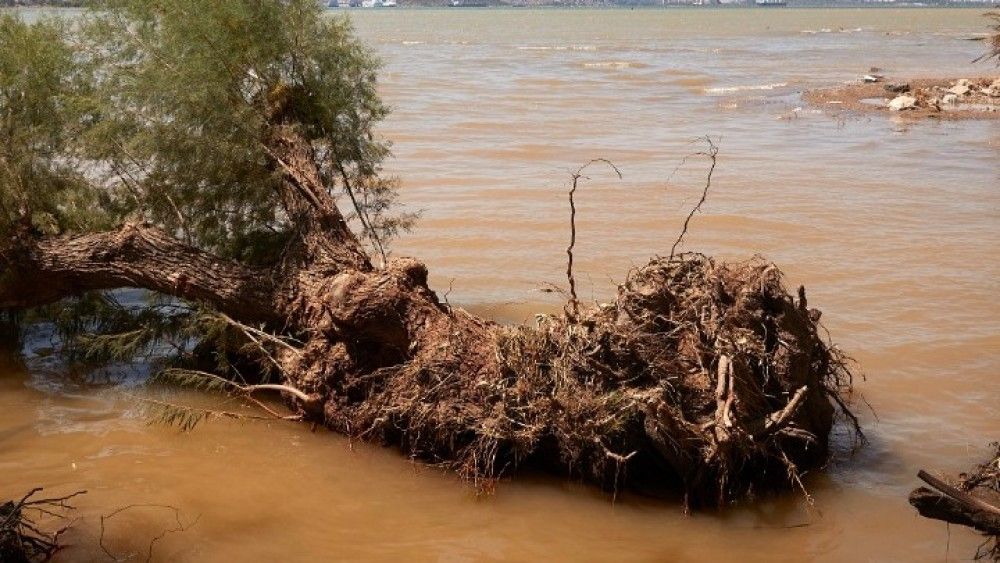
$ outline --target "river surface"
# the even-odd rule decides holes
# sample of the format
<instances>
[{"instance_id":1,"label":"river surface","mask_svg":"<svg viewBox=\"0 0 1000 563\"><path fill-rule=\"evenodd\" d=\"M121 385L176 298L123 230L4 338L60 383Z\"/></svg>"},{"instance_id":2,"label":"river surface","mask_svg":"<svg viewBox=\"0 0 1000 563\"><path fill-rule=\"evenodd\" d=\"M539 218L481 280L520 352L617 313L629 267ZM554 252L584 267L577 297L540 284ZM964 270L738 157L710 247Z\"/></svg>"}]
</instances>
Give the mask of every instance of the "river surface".
<instances>
[{"instance_id":1,"label":"river surface","mask_svg":"<svg viewBox=\"0 0 1000 563\"><path fill-rule=\"evenodd\" d=\"M374 448L295 424L212 422L188 434L144 423L128 399L110 389L84 384L44 356L47 340L28 341L26 365L0 364L0 499L42 484L55 494L87 489L61 561L108 560L97 547L101 515L128 504L173 505L189 528L154 543L154 561L494 560L793 561L939 561L969 559L980 540L969 531L918 518L905 500L920 467L956 472L985 457L987 443L1000 436L1000 121L908 121L900 117L839 115L835 107L809 108L799 98L804 89L853 81L874 67L901 78L1000 74L991 65L971 64L984 45L967 39L986 30L977 10L925 9L788 9L772 10L353 10L357 32L384 57L383 92L395 111L381 131L396 143L389 170L402 178L402 201L424 213L415 230L396 243L396 253L420 256L432 271L432 285L455 303L505 322L522 322L559 306L545 284L563 284L568 227L566 192L570 171L593 158L609 158L623 171L623 181L595 165L578 194L577 276L585 299L604 299L631 267L668 250L702 187L708 162L696 156L671 175L684 155L703 149L700 136L711 135L721 149L709 199L682 247L733 259L761 253L780 264L791 288L804 283L834 338L857 359L866 377L856 388L872 408L856 403L871 443L852 457L845 450L825 471L806 478L814 505L795 492L714 514L685 515L679 505L624 496L615 501L586 486L532 474L500 485L495 496L479 499L453 476L409 461L393 450ZM106 522L105 543L112 553L145 559L151 538L177 526L170 509L140 506Z\"/></svg>"}]
</instances>

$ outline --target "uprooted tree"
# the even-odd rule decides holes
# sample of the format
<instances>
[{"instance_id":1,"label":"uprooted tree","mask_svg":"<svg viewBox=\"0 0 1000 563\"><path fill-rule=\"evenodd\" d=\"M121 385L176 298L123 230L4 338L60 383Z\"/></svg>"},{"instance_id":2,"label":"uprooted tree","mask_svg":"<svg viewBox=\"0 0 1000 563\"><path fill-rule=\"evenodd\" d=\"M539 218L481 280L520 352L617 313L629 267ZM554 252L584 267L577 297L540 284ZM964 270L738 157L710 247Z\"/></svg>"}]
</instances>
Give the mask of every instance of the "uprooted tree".
<instances>
[{"instance_id":1,"label":"uprooted tree","mask_svg":"<svg viewBox=\"0 0 1000 563\"><path fill-rule=\"evenodd\" d=\"M178 363L229 379L273 378L299 416L362 439L396 445L414 457L453 468L483 488L528 462L604 486L683 490L691 502L727 502L761 488L798 482L801 472L825 463L834 416L851 379L844 356L821 336L818 311L786 292L778 268L760 259L728 265L694 253L655 259L630 273L612 302L583 308L574 300L564 315L543 317L536 326L503 327L441 302L428 285L427 268L414 258L388 258L387 241L412 218L392 214L395 182L380 171L389 146L372 131L387 111L376 94L377 60L354 39L345 20L322 17L315 0L112 0L77 22L24 23L6 16L0 24L0 306L54 321L65 337L66 352L83 361L120 360L152 350L174 350ZM114 299L116 288L149 289L149 304L123 306Z\"/></svg>"}]
</instances>

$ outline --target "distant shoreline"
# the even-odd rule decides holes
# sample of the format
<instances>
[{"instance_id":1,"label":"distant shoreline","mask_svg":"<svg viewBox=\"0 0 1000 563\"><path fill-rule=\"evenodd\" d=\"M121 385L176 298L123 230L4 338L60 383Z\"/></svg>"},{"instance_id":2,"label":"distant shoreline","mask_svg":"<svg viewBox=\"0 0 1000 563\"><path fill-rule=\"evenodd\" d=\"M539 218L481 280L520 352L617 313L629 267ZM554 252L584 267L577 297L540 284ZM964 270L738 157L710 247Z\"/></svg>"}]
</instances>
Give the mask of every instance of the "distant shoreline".
<instances>
[{"instance_id":1,"label":"distant shoreline","mask_svg":"<svg viewBox=\"0 0 1000 563\"><path fill-rule=\"evenodd\" d=\"M791 1L788 5L778 7L753 5L742 2L734 2L719 4L670 3L662 4L650 2L635 3L621 2L605 2L597 0L581 0L572 4L546 0L528 0L524 2L498 2L485 6L475 6L461 7L455 11L513 9L569 9L646 10L764 10L771 11L815 9L964 9L988 11L1000 8L1000 1L992 2L936 2L932 3L910 2L832 2L828 3ZM453 8L447 0L400 0L399 5L391 8L383 7L366 8L362 7L326 7L328 11L363 12L379 12L396 10L431 9ZM0 2L0 11L7 9L82 9L85 4L72 2L36 3L12 3Z\"/></svg>"}]
</instances>

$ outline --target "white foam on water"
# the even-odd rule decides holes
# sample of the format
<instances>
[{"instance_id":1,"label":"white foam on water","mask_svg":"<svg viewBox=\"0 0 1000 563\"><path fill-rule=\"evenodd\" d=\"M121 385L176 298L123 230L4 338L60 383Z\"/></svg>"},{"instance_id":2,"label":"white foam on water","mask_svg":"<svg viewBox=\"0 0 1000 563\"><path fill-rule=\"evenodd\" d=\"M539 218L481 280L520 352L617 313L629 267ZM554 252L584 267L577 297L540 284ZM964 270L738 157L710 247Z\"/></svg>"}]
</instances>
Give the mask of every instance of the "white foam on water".
<instances>
[{"instance_id":1,"label":"white foam on water","mask_svg":"<svg viewBox=\"0 0 1000 563\"><path fill-rule=\"evenodd\" d=\"M712 95L725 94L744 91L768 91L787 86L788 82L778 82L780 83L775 83L756 85L744 85L725 87L704 88L704 93Z\"/></svg>"},{"instance_id":2,"label":"white foam on water","mask_svg":"<svg viewBox=\"0 0 1000 563\"><path fill-rule=\"evenodd\" d=\"M591 45L559 45L551 46L529 45L519 45L515 49L525 51L596 51L598 47Z\"/></svg>"},{"instance_id":3,"label":"white foam on water","mask_svg":"<svg viewBox=\"0 0 1000 563\"><path fill-rule=\"evenodd\" d=\"M621 61L602 61L600 62L594 62L582 63L584 68L618 69L635 68L643 68L649 66L646 64L637 62Z\"/></svg>"}]
</instances>

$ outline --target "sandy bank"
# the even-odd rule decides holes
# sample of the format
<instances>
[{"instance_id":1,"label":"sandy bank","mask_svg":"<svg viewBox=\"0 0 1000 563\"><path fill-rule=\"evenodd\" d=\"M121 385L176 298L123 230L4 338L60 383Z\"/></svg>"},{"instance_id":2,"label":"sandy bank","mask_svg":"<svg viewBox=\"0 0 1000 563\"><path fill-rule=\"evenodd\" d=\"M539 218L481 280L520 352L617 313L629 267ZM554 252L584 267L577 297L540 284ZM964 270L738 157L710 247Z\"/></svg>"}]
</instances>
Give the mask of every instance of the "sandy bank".
<instances>
[{"instance_id":1,"label":"sandy bank","mask_svg":"<svg viewBox=\"0 0 1000 563\"><path fill-rule=\"evenodd\" d=\"M834 108L852 112L890 114L914 118L955 119L1000 119L1000 77L979 77L968 79L881 79L877 82L850 84L832 88L809 90L803 96L809 104L829 109Z\"/></svg>"}]
</instances>

